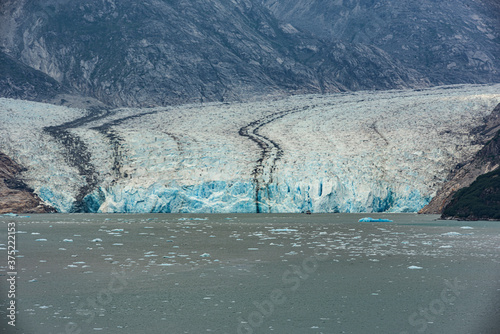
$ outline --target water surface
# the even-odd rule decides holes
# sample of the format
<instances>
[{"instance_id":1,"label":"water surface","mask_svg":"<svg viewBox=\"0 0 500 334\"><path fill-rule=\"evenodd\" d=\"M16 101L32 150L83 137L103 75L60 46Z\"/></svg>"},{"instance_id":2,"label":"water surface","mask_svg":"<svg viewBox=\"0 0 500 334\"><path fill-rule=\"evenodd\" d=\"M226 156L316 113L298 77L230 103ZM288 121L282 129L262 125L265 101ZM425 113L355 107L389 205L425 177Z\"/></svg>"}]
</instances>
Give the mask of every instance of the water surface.
<instances>
[{"instance_id":1,"label":"water surface","mask_svg":"<svg viewBox=\"0 0 500 334\"><path fill-rule=\"evenodd\" d=\"M500 302L500 224L496 222L462 222L437 220L438 216L409 214L196 214L52 214L18 218L0 217L0 247L6 260L7 224L15 221L17 233L16 327L7 326L5 310L9 303L6 261L1 262L1 327L7 333L290 333L498 333ZM358 219L367 216L392 219L393 223L357 223Z\"/></svg>"}]
</instances>

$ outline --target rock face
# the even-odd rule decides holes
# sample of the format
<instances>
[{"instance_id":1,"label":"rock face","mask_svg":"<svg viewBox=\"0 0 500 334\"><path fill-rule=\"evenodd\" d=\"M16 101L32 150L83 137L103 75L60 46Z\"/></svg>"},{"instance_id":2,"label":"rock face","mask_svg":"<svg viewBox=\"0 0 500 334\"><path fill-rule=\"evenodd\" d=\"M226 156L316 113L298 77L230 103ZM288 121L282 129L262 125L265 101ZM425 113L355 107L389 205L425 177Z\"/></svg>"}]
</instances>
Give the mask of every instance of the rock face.
<instances>
[{"instance_id":1,"label":"rock face","mask_svg":"<svg viewBox=\"0 0 500 334\"><path fill-rule=\"evenodd\" d=\"M375 46L383 50L406 66L415 70L422 74L433 84L437 85L455 83L477 83L498 82L500 78L500 19L500 2L496 0L449 0L445 1L425 0L337 0L333 1L315 0L260 0L278 18L293 25L301 30L310 32L319 37L331 40L359 43Z\"/></svg>"},{"instance_id":2,"label":"rock face","mask_svg":"<svg viewBox=\"0 0 500 334\"><path fill-rule=\"evenodd\" d=\"M448 180L437 193L430 203L421 210L420 213L442 214L444 209L449 205L453 197L458 190L470 186L479 176L497 169L500 165L500 105L497 105L483 126L473 129L472 133L484 146L476 155L469 160L461 163L454 168L450 173Z\"/></svg>"},{"instance_id":3,"label":"rock face","mask_svg":"<svg viewBox=\"0 0 500 334\"><path fill-rule=\"evenodd\" d=\"M448 205L443 210L442 218L447 219L483 220L500 220L500 168L493 171L479 176L470 186L460 189L453 197Z\"/></svg>"},{"instance_id":4,"label":"rock face","mask_svg":"<svg viewBox=\"0 0 500 334\"><path fill-rule=\"evenodd\" d=\"M17 164L4 154L0 152L0 214L7 213L38 213L55 212L54 209L44 204L38 196L21 180L17 178L18 174L22 172L23 168Z\"/></svg>"},{"instance_id":5,"label":"rock face","mask_svg":"<svg viewBox=\"0 0 500 334\"><path fill-rule=\"evenodd\" d=\"M46 74L21 63L15 59L0 51L0 78L1 96L9 98L23 99L27 99L39 101L47 101L53 98L60 93L67 93L68 91L63 88L61 84Z\"/></svg>"},{"instance_id":6,"label":"rock face","mask_svg":"<svg viewBox=\"0 0 500 334\"><path fill-rule=\"evenodd\" d=\"M224 1L220 0L174 1L147 0L139 2L130 0L86 1L21 1L5 0L0 8L0 44L8 55L56 80L62 85L85 96L93 97L111 106L139 106L170 105L188 102L248 100L268 96L345 91L419 87L431 85L425 74L421 73L376 46L347 40L325 41L297 29L288 22L279 20L257 0Z\"/></svg>"}]
</instances>

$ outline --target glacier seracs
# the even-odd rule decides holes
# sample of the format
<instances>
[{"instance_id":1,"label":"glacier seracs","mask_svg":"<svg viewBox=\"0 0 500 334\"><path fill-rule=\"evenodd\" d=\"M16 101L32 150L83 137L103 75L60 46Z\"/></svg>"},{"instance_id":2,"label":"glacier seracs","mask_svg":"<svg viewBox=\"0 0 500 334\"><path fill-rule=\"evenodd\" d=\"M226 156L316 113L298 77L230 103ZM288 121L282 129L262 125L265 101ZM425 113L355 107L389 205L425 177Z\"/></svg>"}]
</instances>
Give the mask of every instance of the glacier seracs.
<instances>
[{"instance_id":1,"label":"glacier seracs","mask_svg":"<svg viewBox=\"0 0 500 334\"><path fill-rule=\"evenodd\" d=\"M27 168L22 178L45 201L61 212L80 210L91 212L194 212L200 213L259 212L415 212L428 203L453 167L479 150L480 146L472 144L471 129L479 125L500 101L500 85L462 85L411 91L360 92L343 94L296 96L279 100L242 103L214 103L143 109L122 108L67 129L67 134L81 140L89 168L83 169L76 165L77 157L44 129L85 117L89 111L11 99L0 99L0 150ZM75 203L83 190L87 190L79 202Z\"/></svg>"}]
</instances>

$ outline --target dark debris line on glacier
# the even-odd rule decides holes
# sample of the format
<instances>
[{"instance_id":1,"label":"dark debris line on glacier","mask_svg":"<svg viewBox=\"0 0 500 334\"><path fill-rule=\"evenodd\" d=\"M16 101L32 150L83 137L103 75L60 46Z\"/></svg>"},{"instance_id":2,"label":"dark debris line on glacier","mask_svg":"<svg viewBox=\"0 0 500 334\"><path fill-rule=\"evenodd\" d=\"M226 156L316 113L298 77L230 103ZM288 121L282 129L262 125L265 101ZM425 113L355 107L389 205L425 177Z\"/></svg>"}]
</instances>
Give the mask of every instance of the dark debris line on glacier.
<instances>
[{"instance_id":1,"label":"dark debris line on glacier","mask_svg":"<svg viewBox=\"0 0 500 334\"><path fill-rule=\"evenodd\" d=\"M90 122L105 118L115 113L113 110L97 108L89 108L87 115L71 121L55 126L44 127L43 131L47 133L54 138L56 142L60 143L64 148L65 159L69 166L77 168L78 172L85 180L85 185L80 188L76 194L75 198L75 202L71 211L76 212L86 211L83 205L83 198L94 189L98 183L98 174L95 167L91 162L91 154L85 142L76 135L72 133L68 130L83 126Z\"/></svg>"},{"instance_id":2,"label":"dark debris line on glacier","mask_svg":"<svg viewBox=\"0 0 500 334\"><path fill-rule=\"evenodd\" d=\"M273 174L276 168L276 163L283 155L283 150L277 142L259 133L259 130L272 122L294 113L305 111L316 106L306 106L301 108L296 108L278 112L254 121L239 129L239 135L248 138L257 144L261 150L259 159L256 161L256 165L252 173L254 178L255 190L255 195L254 199L256 208L256 213L267 212L271 212L271 208L268 203L266 211L262 207L264 204L262 200L264 197L268 197L268 185L273 183ZM267 175L267 181L265 178Z\"/></svg>"},{"instance_id":3,"label":"dark debris line on glacier","mask_svg":"<svg viewBox=\"0 0 500 334\"><path fill-rule=\"evenodd\" d=\"M123 149L122 144L125 140L111 127L119 125L124 122L132 119L139 118L143 116L155 114L159 112L159 110L155 110L146 112L121 118L108 122L96 127L90 128L101 133L110 143L113 150L113 165L112 169L117 179L124 177L128 177L127 173L121 173L122 165L122 153Z\"/></svg>"},{"instance_id":4,"label":"dark debris line on glacier","mask_svg":"<svg viewBox=\"0 0 500 334\"><path fill-rule=\"evenodd\" d=\"M116 114L118 110L114 110L95 108L90 108L87 115L77 119L55 126L45 127L44 131L50 135L59 143L64 147L65 161L71 166L77 168L78 172L85 180L85 185L80 188L76 194L72 210L74 212L87 212L88 208L86 207L84 199L89 194L96 188L99 182L98 173L95 167L91 162L91 153L83 140L76 135L69 132L68 130L84 126L89 123L105 119L108 117ZM113 156L113 170L117 178L128 177L120 172L122 164L122 155L121 155L123 139L112 127L119 125L126 121L144 116L158 113L161 110L154 110L113 120L91 128L101 133L104 137L108 139L112 148ZM176 142L179 140L170 135Z\"/></svg>"},{"instance_id":5,"label":"dark debris line on glacier","mask_svg":"<svg viewBox=\"0 0 500 334\"><path fill-rule=\"evenodd\" d=\"M309 110L313 110L317 107L326 107L341 104L353 103L351 101L347 102L329 102L295 108L274 113L254 121L239 129L239 135L248 138L257 144L261 150L260 157L256 162L256 165L252 173L254 178L255 190L255 195L254 199L257 213L265 212L262 207L264 204L262 200L263 196L269 197L268 189L268 185L273 183L273 174L276 169L276 163L283 155L283 150L280 145L271 139L259 133L260 129L274 121L283 118L288 115ZM268 176L268 182L263 178L266 174L265 167L269 166L267 174ZM271 208L268 203L266 212L271 212ZM364 101L362 99L358 102Z\"/></svg>"}]
</instances>

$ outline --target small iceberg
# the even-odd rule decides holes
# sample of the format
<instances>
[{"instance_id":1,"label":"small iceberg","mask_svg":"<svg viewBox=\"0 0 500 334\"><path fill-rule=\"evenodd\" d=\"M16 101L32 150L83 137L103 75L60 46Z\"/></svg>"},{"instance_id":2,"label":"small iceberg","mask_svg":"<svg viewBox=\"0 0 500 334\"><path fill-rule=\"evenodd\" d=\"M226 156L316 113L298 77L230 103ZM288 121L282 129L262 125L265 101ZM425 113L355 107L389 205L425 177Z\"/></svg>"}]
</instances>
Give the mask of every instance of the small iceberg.
<instances>
[{"instance_id":1,"label":"small iceberg","mask_svg":"<svg viewBox=\"0 0 500 334\"><path fill-rule=\"evenodd\" d=\"M447 236L456 236L461 235L461 233L455 232L446 232L448 233L443 233L440 235Z\"/></svg>"},{"instance_id":2,"label":"small iceberg","mask_svg":"<svg viewBox=\"0 0 500 334\"><path fill-rule=\"evenodd\" d=\"M19 218L30 218L30 216L21 216L17 214L13 213L6 213L2 215L0 213L0 216L6 217Z\"/></svg>"},{"instance_id":3,"label":"small iceberg","mask_svg":"<svg viewBox=\"0 0 500 334\"><path fill-rule=\"evenodd\" d=\"M424 268L422 267L418 267L420 266L411 265L413 266L409 266L408 269L419 270Z\"/></svg>"},{"instance_id":4,"label":"small iceberg","mask_svg":"<svg viewBox=\"0 0 500 334\"><path fill-rule=\"evenodd\" d=\"M276 228L278 229L271 229L270 232L295 232L299 231L297 229L285 228L280 228L282 229Z\"/></svg>"},{"instance_id":5,"label":"small iceberg","mask_svg":"<svg viewBox=\"0 0 500 334\"><path fill-rule=\"evenodd\" d=\"M377 219L369 217L366 217L359 219L358 222L393 222L393 220L385 219Z\"/></svg>"}]
</instances>

